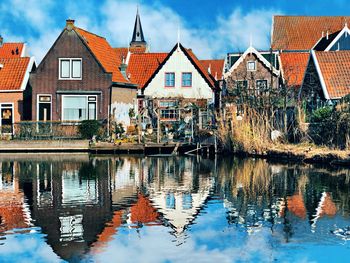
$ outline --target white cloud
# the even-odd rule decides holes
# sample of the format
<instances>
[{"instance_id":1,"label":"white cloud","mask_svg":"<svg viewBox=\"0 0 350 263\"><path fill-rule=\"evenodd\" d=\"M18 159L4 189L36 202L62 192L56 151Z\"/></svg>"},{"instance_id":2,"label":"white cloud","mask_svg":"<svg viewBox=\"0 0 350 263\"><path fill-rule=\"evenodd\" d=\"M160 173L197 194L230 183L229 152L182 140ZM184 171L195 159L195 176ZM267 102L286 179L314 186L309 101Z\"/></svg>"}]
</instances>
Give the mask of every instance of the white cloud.
<instances>
[{"instance_id":1,"label":"white cloud","mask_svg":"<svg viewBox=\"0 0 350 263\"><path fill-rule=\"evenodd\" d=\"M4 14L0 18L0 23L6 26L1 30L6 33L9 41L12 37L15 40L22 39L29 42L32 53L37 57L37 61L40 61L58 36L64 25L66 18L74 18L77 25L90 31L106 37L113 46L126 46L130 40L132 33L138 1L123 1L107 0L98 5L92 1L78 2L57 3L51 0L20 0L6 1L0 5L0 10ZM252 36L254 46L258 48L268 48L273 14L280 13L276 10L255 10L245 13L240 9L234 9L229 17L219 16L212 18L213 24L210 29L199 26L190 26L186 19L173 10L160 2L149 4L140 4L140 11L143 28L146 39L150 44L152 52L167 52L176 44L179 27L181 34L181 41L185 47L191 48L199 58L223 58L227 52L241 51L246 49L249 44L250 35ZM6 15L14 19L21 20L35 32L25 40L20 36L20 32L12 32L3 22L7 19Z\"/></svg>"}]
</instances>

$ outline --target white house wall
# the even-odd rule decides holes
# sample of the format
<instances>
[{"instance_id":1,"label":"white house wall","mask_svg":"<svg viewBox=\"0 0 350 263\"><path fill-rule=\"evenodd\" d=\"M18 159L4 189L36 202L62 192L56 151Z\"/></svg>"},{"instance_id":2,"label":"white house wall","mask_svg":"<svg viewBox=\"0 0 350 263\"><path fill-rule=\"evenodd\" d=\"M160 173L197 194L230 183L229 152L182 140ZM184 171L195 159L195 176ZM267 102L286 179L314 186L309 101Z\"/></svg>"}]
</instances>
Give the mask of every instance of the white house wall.
<instances>
[{"instance_id":1,"label":"white house wall","mask_svg":"<svg viewBox=\"0 0 350 263\"><path fill-rule=\"evenodd\" d=\"M181 97L191 99L207 99L211 101L209 102L214 102L214 93L207 83L200 74L181 49L177 49L171 56L155 77L151 81L147 87L145 88L144 95L149 96L153 98L174 98ZM182 87L182 72L192 72L192 87ZM165 87L165 73L168 72L175 73L175 87Z\"/></svg>"}]
</instances>

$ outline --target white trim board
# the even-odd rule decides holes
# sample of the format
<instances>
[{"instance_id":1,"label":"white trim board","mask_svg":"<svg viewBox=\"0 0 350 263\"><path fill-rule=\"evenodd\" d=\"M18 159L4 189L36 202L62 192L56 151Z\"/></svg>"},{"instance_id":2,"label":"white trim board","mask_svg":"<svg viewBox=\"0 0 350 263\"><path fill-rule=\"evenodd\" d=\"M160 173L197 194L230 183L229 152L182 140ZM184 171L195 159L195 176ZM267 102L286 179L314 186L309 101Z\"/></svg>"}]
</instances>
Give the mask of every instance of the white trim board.
<instances>
[{"instance_id":1,"label":"white trim board","mask_svg":"<svg viewBox=\"0 0 350 263\"><path fill-rule=\"evenodd\" d=\"M318 73L321 84L322 89L324 93L325 98L326 100L330 100L330 98L325 82L320 66L317 59L316 53L313 49L311 52L315 65L317 72Z\"/></svg>"},{"instance_id":2,"label":"white trim board","mask_svg":"<svg viewBox=\"0 0 350 263\"><path fill-rule=\"evenodd\" d=\"M260 61L269 69L271 68L271 64L253 47L251 45L240 57L224 75L225 78L229 77L238 66L244 61L245 57L249 54L255 54ZM273 73L278 76L280 72L273 67Z\"/></svg>"}]
</instances>

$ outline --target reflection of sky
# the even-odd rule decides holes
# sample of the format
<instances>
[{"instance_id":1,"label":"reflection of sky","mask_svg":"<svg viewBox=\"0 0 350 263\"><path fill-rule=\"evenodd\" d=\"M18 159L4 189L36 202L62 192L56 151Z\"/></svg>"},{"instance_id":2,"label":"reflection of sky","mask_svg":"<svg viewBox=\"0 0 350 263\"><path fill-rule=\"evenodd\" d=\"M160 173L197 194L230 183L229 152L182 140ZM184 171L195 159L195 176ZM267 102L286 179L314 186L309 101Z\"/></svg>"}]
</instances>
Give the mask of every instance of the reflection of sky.
<instances>
[{"instance_id":1,"label":"reflection of sky","mask_svg":"<svg viewBox=\"0 0 350 263\"><path fill-rule=\"evenodd\" d=\"M1 240L0 253L0 262L4 263L6 262L27 263L38 263L57 262L61 262L57 255L53 252L52 248L45 242L45 235L40 233L40 228L33 228L29 233L19 233L19 231L11 232L11 234L7 234L5 240Z\"/></svg>"},{"instance_id":2,"label":"reflection of sky","mask_svg":"<svg viewBox=\"0 0 350 263\"><path fill-rule=\"evenodd\" d=\"M292 223L292 236L287 244L283 236L283 225L275 225L272 233L270 227L263 227L250 234L240 225L227 225L226 210L220 200L210 200L195 221L182 236L176 237L170 233L171 229L164 226L143 227L139 229L129 228L125 225L121 227L101 253L96 255L88 255L93 261L102 262L110 262L111 259L115 259L119 262L192 262L196 263L201 262L271 262L275 261L282 262L347 262L346 258L350 252L350 243L333 236L330 231L336 227L343 227L348 225L349 221L338 215L334 218L325 217L320 219L313 234L307 220L301 220L289 214L289 218ZM2 241L3 245L0 246L0 262L56 262L60 261L45 240L45 236L40 233L40 227L31 233L6 235L6 239Z\"/></svg>"},{"instance_id":3,"label":"reflection of sky","mask_svg":"<svg viewBox=\"0 0 350 263\"><path fill-rule=\"evenodd\" d=\"M295 222L294 233L288 244L283 240L283 225L274 226L273 234L270 227L264 227L249 234L240 226L227 224L226 211L221 201L210 201L207 206L183 236L176 238L169 233L169 229L162 226L144 227L138 230L122 227L102 253L95 255L95 259L100 262L106 262L113 257L121 262L243 262L325 262L330 261L345 262L350 250L350 243L344 242L330 234L330 229L336 220L338 225L345 225L349 222L340 217L334 219L322 218L319 223L319 233L314 234L310 230L310 226L306 220ZM319 239L319 235L327 235L325 239Z\"/></svg>"}]
</instances>

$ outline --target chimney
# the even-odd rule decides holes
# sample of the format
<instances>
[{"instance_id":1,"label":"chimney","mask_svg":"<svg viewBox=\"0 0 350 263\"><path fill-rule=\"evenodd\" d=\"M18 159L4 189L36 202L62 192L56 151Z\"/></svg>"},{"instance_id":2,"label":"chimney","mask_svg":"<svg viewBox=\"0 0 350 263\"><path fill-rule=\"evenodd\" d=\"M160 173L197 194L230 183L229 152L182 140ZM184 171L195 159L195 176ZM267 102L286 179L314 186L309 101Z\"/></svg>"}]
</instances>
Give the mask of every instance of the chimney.
<instances>
[{"instance_id":1,"label":"chimney","mask_svg":"<svg viewBox=\"0 0 350 263\"><path fill-rule=\"evenodd\" d=\"M66 28L69 32L70 31L74 28L74 24L75 20L71 19L67 19L66 22Z\"/></svg>"},{"instance_id":2,"label":"chimney","mask_svg":"<svg viewBox=\"0 0 350 263\"><path fill-rule=\"evenodd\" d=\"M326 37L327 41L329 38L329 31L327 30Z\"/></svg>"},{"instance_id":3,"label":"chimney","mask_svg":"<svg viewBox=\"0 0 350 263\"><path fill-rule=\"evenodd\" d=\"M121 73L122 73L123 76L127 79L129 79L126 72L127 68L127 63L126 65L125 61L123 57L122 63L121 63L119 68Z\"/></svg>"},{"instance_id":4,"label":"chimney","mask_svg":"<svg viewBox=\"0 0 350 263\"><path fill-rule=\"evenodd\" d=\"M0 34L0 47L2 47L3 43L3 38Z\"/></svg>"}]
</instances>

